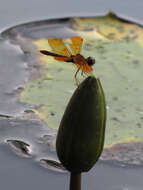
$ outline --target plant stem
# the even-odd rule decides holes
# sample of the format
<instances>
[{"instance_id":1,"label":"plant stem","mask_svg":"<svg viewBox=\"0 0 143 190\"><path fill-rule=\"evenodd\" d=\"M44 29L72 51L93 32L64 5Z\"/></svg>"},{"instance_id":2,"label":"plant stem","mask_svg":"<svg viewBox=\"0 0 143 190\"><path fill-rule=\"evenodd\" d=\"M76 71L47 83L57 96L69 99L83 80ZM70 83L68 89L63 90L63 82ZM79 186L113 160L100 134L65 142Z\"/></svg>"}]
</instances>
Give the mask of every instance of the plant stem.
<instances>
[{"instance_id":1,"label":"plant stem","mask_svg":"<svg viewBox=\"0 0 143 190\"><path fill-rule=\"evenodd\" d=\"M70 180L70 190L81 190L81 173L72 173L71 171Z\"/></svg>"}]
</instances>

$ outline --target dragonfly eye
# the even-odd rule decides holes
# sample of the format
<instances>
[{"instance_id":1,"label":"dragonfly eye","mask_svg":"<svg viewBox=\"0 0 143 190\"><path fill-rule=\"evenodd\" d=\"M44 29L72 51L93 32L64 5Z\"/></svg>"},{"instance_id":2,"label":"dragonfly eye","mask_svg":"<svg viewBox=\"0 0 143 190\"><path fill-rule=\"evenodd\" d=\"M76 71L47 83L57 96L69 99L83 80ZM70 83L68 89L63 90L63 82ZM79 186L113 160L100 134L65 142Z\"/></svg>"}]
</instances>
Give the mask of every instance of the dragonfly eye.
<instances>
[{"instance_id":1,"label":"dragonfly eye","mask_svg":"<svg viewBox=\"0 0 143 190\"><path fill-rule=\"evenodd\" d=\"M95 64L95 59L91 57L89 57L85 60L89 63L87 64L91 66Z\"/></svg>"}]
</instances>

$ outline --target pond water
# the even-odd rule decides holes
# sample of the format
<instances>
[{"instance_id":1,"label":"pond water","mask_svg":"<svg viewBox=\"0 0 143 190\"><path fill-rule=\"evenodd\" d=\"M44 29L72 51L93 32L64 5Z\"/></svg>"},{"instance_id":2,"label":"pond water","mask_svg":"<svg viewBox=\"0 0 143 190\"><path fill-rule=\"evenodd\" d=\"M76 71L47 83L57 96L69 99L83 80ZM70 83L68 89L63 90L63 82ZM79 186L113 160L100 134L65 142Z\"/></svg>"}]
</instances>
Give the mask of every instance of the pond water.
<instances>
[{"instance_id":1,"label":"pond water","mask_svg":"<svg viewBox=\"0 0 143 190\"><path fill-rule=\"evenodd\" d=\"M21 158L15 155L7 145L8 144L0 144L0 158L1 168L0 166L1 185L2 189L6 190L9 189L17 189L15 190L22 189L20 190L31 189L37 190L42 189L68 189L69 183L69 174L64 174L52 172L48 170L43 168L33 161L33 159ZM126 166L115 163L110 163L98 162L96 166L89 172L83 174L82 185L84 190L88 189L93 190L97 189L100 190L142 190L142 185L143 185L142 181L143 167Z\"/></svg>"},{"instance_id":2,"label":"pond water","mask_svg":"<svg viewBox=\"0 0 143 190\"><path fill-rule=\"evenodd\" d=\"M77 35L77 31L70 29L71 20L62 20L44 21L31 23L14 27L2 32L0 44L0 55L1 59L0 64L0 118L0 158L1 164L0 168L1 186L3 190L12 189L32 189L36 190L41 189L68 189L69 181L69 175L66 171L59 167L54 166L53 161L58 162L55 150L55 140L57 131L57 127L51 127L57 125L63 113L59 114L56 119L51 119L55 112L55 107L51 109L49 113L53 113L46 121L47 115L47 103L37 102L39 97L44 100L45 96L41 95L43 93L42 89L47 85L55 86L59 78L54 78L55 69L60 71L58 77L61 77L62 70L66 70L67 74L63 73L64 77L58 84L64 87L57 90L64 92L64 88L68 88L66 90L67 97L63 100L67 101L75 88L73 81L73 70L72 65L69 70L64 64L59 66L58 62L53 68L52 64L47 67L43 66L39 59L37 42L42 38L57 37L64 37L69 38L74 35ZM113 151L108 147L111 153L105 151L102 158L90 172L83 174L83 189L100 190L141 190L143 185L141 177L143 173L142 166L143 161L141 157L142 153L142 119L142 109L139 107L138 113L135 112L136 118L130 134L129 128L126 128L125 134L119 130L125 125L130 127L131 123L130 124L124 115L127 110L123 108L123 112L118 118L112 116L108 121L108 125L117 127L118 135L108 128L106 146L119 143L117 148L121 154L115 152L116 148L112 147ZM136 64L130 65L127 61L127 68L129 65L131 71L135 70L134 74L138 73L138 65L142 70L141 59L141 50L137 45L128 41L130 39L125 39L130 48L129 58L132 60L133 51L138 50L138 54L133 57L139 56L139 60L133 60ZM121 67L116 67L111 61L113 60L108 60L110 69L107 72L113 72L120 80L121 86L126 81L127 85L131 84L127 72L124 73ZM99 48L99 56L97 53L97 60L100 59L100 55L103 54L103 49L107 50L108 46L112 50L121 46L126 50L125 41L121 41L113 47L111 42L106 48L107 42L101 45L105 45ZM114 103L118 100L118 96L113 96L113 104L107 98L108 105L113 106L113 111L120 102ZM90 39L90 43L88 45L88 36L83 36L87 39L87 43L84 49L93 47L93 42L97 42L96 35L94 40ZM104 79L108 80L108 76L101 72L100 66L96 65L105 86ZM59 105L59 110L64 110L65 106L63 101L57 101L55 105ZM130 94L137 95L143 90L138 88L132 90ZM126 149L129 154L123 154L122 147L127 143ZM37 87L37 83L40 91L40 96L35 97L39 91L34 91ZM139 143L141 148L135 151L136 147L134 143ZM124 51L114 57L125 56ZM50 103L54 103L55 99L49 99ZM51 161L46 164L41 160L46 160ZM92 23L85 27L92 28ZM132 108L130 118L133 115L134 111ZM53 23L56 27L53 34ZM110 55L106 50L105 53L107 57ZM138 98L137 105L141 104ZM41 46L47 48L47 44ZM104 56L101 60L104 64ZM31 91L35 93L31 97ZM50 94L46 94L48 98L50 98ZM70 83L70 88L66 87ZM71 80L66 79L70 76ZM139 74L139 83L141 81ZM138 123L138 127L134 127ZM89 52L84 51L85 54ZM110 114L113 112L109 110ZM136 135L134 131L138 132ZM140 156L137 156L138 152ZM121 59L120 61L125 61Z\"/></svg>"}]
</instances>

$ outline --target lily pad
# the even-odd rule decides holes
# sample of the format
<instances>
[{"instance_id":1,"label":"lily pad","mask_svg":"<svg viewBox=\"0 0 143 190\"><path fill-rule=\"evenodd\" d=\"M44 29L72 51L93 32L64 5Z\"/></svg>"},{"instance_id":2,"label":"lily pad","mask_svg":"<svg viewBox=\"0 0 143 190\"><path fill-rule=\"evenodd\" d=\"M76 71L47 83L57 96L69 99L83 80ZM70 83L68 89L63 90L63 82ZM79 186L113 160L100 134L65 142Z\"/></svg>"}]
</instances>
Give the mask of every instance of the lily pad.
<instances>
[{"instance_id":1,"label":"lily pad","mask_svg":"<svg viewBox=\"0 0 143 190\"><path fill-rule=\"evenodd\" d=\"M143 30L142 26L130 21L122 19L110 12L108 15L96 17L87 17L64 19L59 20L58 22L53 20L44 22L39 25L36 23L28 27L26 25L21 25L15 29L14 28L2 34L4 36L8 35L15 39L15 43L19 45L23 51L27 56L28 65L31 70L30 80L26 82L24 88L19 97L20 101L32 105L32 109L36 116L45 122L48 128L57 129L68 101L76 87L74 79L74 75L76 71L76 66L70 63L60 62L55 60L51 57L40 55L39 50L50 50L47 38L64 38L65 43L68 45L70 37L80 35L84 40L81 54L86 57L91 56L96 59L96 63L93 69L95 75L99 77L103 86L105 93L108 111L105 147L124 142L143 142L143 119L142 96L143 88L142 84L143 58ZM78 77L80 81L84 78L79 75Z\"/></svg>"}]
</instances>

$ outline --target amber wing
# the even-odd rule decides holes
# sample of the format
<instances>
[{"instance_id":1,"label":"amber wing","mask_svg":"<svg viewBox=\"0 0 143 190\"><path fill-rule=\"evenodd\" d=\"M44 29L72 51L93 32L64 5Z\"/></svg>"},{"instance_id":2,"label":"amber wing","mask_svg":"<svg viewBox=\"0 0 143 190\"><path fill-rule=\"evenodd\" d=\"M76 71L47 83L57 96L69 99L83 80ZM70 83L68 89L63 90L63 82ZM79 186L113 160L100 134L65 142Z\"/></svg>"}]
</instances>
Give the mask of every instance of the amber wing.
<instances>
[{"instance_id":1,"label":"amber wing","mask_svg":"<svg viewBox=\"0 0 143 190\"><path fill-rule=\"evenodd\" d=\"M71 38L71 42L73 43L69 44L71 49L72 49L73 54L75 55L80 54L82 46L83 40L82 38L78 36L75 36Z\"/></svg>"},{"instance_id":2,"label":"amber wing","mask_svg":"<svg viewBox=\"0 0 143 190\"><path fill-rule=\"evenodd\" d=\"M71 53L67 48L62 39L58 39L54 38L52 39L48 39L48 42L53 52L58 54L61 55L68 57L72 56L71 55ZM58 57L53 57L57 60L62 61L66 61L67 59L66 58Z\"/></svg>"}]
</instances>

